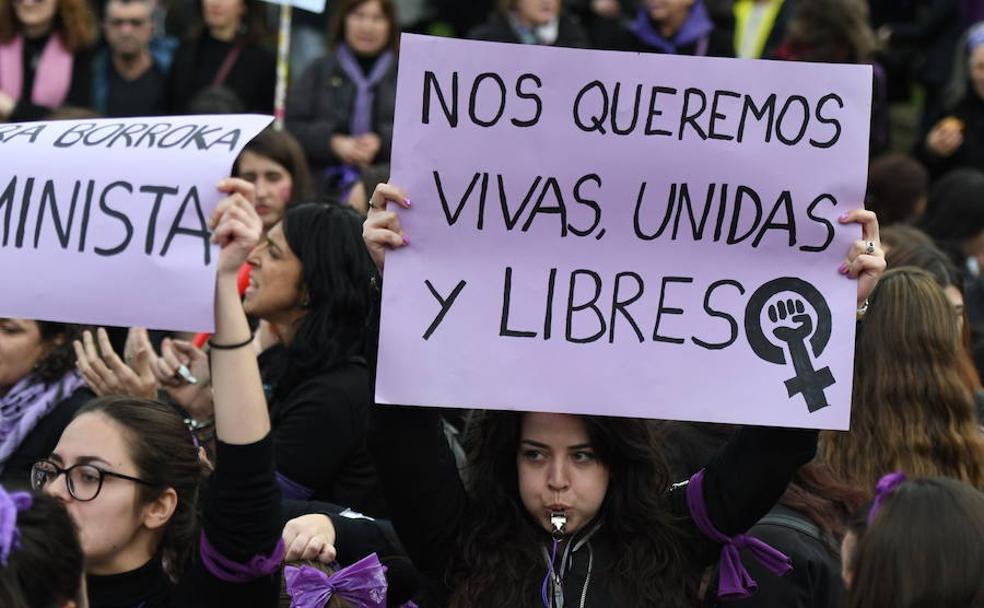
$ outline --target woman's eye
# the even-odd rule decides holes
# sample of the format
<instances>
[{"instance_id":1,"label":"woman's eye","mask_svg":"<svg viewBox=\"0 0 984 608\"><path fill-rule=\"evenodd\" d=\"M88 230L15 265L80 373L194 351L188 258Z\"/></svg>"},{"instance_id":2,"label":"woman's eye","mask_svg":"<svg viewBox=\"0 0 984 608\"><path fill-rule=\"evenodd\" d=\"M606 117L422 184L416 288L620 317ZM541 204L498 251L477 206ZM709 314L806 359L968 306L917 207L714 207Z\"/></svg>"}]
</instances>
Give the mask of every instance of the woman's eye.
<instances>
[{"instance_id":1,"label":"woman's eye","mask_svg":"<svg viewBox=\"0 0 984 608\"><path fill-rule=\"evenodd\" d=\"M283 174L276 172L266 173L265 177L266 181L270 183L276 183L280 182L283 178Z\"/></svg>"},{"instance_id":2,"label":"woman's eye","mask_svg":"<svg viewBox=\"0 0 984 608\"><path fill-rule=\"evenodd\" d=\"M525 459L532 462L536 462L543 459L543 453L538 450L524 450L522 454Z\"/></svg>"},{"instance_id":3,"label":"woman's eye","mask_svg":"<svg viewBox=\"0 0 984 608\"><path fill-rule=\"evenodd\" d=\"M594 452L582 451L578 451L573 454L573 460L578 463L584 463L593 461L595 458Z\"/></svg>"}]
</instances>

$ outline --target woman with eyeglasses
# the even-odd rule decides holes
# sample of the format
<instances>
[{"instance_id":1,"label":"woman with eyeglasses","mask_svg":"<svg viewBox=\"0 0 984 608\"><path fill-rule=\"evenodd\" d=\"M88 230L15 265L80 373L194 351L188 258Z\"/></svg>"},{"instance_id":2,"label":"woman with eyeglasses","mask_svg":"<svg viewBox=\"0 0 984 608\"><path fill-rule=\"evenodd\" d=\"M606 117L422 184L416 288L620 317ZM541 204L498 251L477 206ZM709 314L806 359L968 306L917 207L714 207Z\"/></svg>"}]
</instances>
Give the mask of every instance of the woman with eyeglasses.
<instances>
[{"instance_id":1,"label":"woman with eyeglasses","mask_svg":"<svg viewBox=\"0 0 984 608\"><path fill-rule=\"evenodd\" d=\"M43 119L55 109L65 105L84 107L90 104L91 59L88 51L96 41L96 29L86 0L6 0L0 4L0 121L16 122Z\"/></svg>"},{"instance_id":2,"label":"woman with eyeglasses","mask_svg":"<svg viewBox=\"0 0 984 608\"><path fill-rule=\"evenodd\" d=\"M32 486L62 501L78 527L86 562L89 600L93 606L187 607L192 606L275 606L278 598L280 561L283 557L279 508L280 496L273 470L273 441L255 356L250 348L250 330L238 296L236 280L238 270L258 241L263 224L250 203L253 185L233 178L219 185L230 194L219 205L211 221L215 239L221 246L215 300L216 331L212 339L211 361L216 435L216 467L206 490L201 487L208 470L182 418L171 408L157 402L126 397L103 397L86 404L66 429L50 457L33 465Z\"/></svg>"}]
</instances>

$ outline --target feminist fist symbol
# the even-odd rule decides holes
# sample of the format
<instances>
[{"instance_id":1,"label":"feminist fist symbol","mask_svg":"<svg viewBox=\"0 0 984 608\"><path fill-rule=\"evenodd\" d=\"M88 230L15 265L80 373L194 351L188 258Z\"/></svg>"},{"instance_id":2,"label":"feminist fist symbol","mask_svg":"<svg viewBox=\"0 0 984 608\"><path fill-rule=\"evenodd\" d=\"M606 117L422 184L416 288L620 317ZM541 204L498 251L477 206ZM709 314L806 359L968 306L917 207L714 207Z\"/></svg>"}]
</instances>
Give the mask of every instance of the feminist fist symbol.
<instances>
[{"instance_id":1,"label":"feminist fist symbol","mask_svg":"<svg viewBox=\"0 0 984 608\"><path fill-rule=\"evenodd\" d=\"M811 413L828 406L824 390L835 383L829 367L814 370L807 343L811 345L814 357L820 356L829 339L831 327L830 312L825 300L815 287L799 279L787 277L771 281L761 287L752 295L746 308L745 321L746 334L753 350L761 359L780 365L787 363L784 351L765 336L761 320L761 314L767 302L781 292L793 292L802 298L780 300L768 306L768 316L773 325L772 335L787 346L796 376L784 382L789 398L797 394L802 394ZM816 327L811 316L807 313L803 300L810 304L817 314Z\"/></svg>"}]
</instances>

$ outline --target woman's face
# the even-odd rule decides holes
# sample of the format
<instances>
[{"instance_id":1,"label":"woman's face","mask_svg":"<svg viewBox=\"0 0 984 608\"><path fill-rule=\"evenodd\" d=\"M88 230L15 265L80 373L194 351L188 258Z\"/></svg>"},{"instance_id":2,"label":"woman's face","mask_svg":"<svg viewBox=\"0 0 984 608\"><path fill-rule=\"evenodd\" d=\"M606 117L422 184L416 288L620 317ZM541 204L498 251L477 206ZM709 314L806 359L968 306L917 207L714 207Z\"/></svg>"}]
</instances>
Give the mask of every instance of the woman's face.
<instances>
[{"instance_id":1,"label":"woman's face","mask_svg":"<svg viewBox=\"0 0 984 608\"><path fill-rule=\"evenodd\" d=\"M256 195L256 210L263 223L264 230L268 231L282 219L285 210L290 200L293 186L292 176L284 166L269 158L247 150L242 153L239 164L240 177L254 184Z\"/></svg>"},{"instance_id":2,"label":"woman's face","mask_svg":"<svg viewBox=\"0 0 984 608\"><path fill-rule=\"evenodd\" d=\"M657 23L661 23L667 21L681 21L685 17L695 0L644 0L649 13L650 18Z\"/></svg>"},{"instance_id":3,"label":"woman's face","mask_svg":"<svg viewBox=\"0 0 984 608\"><path fill-rule=\"evenodd\" d=\"M958 329L963 330L964 306L964 299L962 294L958 288L952 285L950 285L944 288L944 292L948 300L952 306L957 319Z\"/></svg>"},{"instance_id":4,"label":"woman's face","mask_svg":"<svg viewBox=\"0 0 984 608\"><path fill-rule=\"evenodd\" d=\"M534 26L540 26L548 24L559 16L561 5L560 0L517 0L516 5L516 13L521 22Z\"/></svg>"},{"instance_id":5,"label":"woman's face","mask_svg":"<svg viewBox=\"0 0 984 608\"><path fill-rule=\"evenodd\" d=\"M547 531L551 531L550 513L563 512L567 517L566 533L574 533L595 517L600 509L608 488L609 468L599 460L581 418L573 415L541 413L527 413L523 419L517 461L520 497L529 514Z\"/></svg>"},{"instance_id":6,"label":"woman's face","mask_svg":"<svg viewBox=\"0 0 984 608\"><path fill-rule=\"evenodd\" d=\"M249 284L244 294L243 306L247 314L272 322L285 322L289 323L303 315L305 302L302 286L302 266L300 261L290 249L283 232L283 224L279 223L268 231L265 239L251 253L247 261L252 268Z\"/></svg>"},{"instance_id":7,"label":"woman's face","mask_svg":"<svg viewBox=\"0 0 984 608\"><path fill-rule=\"evenodd\" d=\"M154 532L146 526L149 506L141 505L138 484L132 481L104 475L101 489L94 499L84 502L74 499L67 490L65 476L61 475L44 487L44 491L60 500L65 506L79 529L81 545L86 558L86 571L90 574L114 574L138 567L151 558L154 552ZM90 464L100 469L139 478L139 473L131 457L126 442L129 433L115 421L101 413L85 413L73 420L66 428L49 460L65 469L79 463Z\"/></svg>"},{"instance_id":8,"label":"woman's face","mask_svg":"<svg viewBox=\"0 0 984 608\"><path fill-rule=\"evenodd\" d=\"M245 4L244 0L202 0L203 19L207 27L212 30L236 30L238 29L245 11Z\"/></svg>"},{"instance_id":9,"label":"woman's face","mask_svg":"<svg viewBox=\"0 0 984 608\"><path fill-rule=\"evenodd\" d=\"M972 52L969 59L969 66L972 84L976 93L979 98L984 99L984 45L979 45Z\"/></svg>"},{"instance_id":10,"label":"woman's face","mask_svg":"<svg viewBox=\"0 0 984 608\"><path fill-rule=\"evenodd\" d=\"M18 21L24 28L36 30L42 30L50 27L54 20L58 6L58 0L13 0L13 4L16 17Z\"/></svg>"},{"instance_id":11,"label":"woman's face","mask_svg":"<svg viewBox=\"0 0 984 608\"><path fill-rule=\"evenodd\" d=\"M346 15L345 20L345 43L358 55L371 56L382 52L388 41L390 34L390 25L379 0L370 0L361 4Z\"/></svg>"},{"instance_id":12,"label":"woman's face","mask_svg":"<svg viewBox=\"0 0 984 608\"><path fill-rule=\"evenodd\" d=\"M46 349L45 344L42 339L39 326L35 321L31 320L8 318L0 318L0 395L4 395L11 388L30 373L45 355Z\"/></svg>"}]
</instances>

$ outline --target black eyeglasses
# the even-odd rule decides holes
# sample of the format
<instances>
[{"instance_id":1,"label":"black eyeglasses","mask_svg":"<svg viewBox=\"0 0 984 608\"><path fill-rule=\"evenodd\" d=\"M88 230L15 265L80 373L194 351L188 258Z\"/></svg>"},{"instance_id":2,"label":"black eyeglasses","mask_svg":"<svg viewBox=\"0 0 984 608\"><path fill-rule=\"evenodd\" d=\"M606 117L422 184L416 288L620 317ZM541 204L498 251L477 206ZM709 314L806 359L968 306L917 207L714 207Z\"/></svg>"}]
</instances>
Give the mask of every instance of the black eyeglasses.
<instances>
[{"instance_id":1,"label":"black eyeglasses","mask_svg":"<svg viewBox=\"0 0 984 608\"><path fill-rule=\"evenodd\" d=\"M63 468L48 460L42 460L33 464L31 472L31 484L33 489L41 490L57 479L60 475L64 474L66 486L70 495L78 501L85 502L93 500L98 496L106 476L114 477L149 486L155 485L145 480L114 472L104 470L90 464L77 464L67 468Z\"/></svg>"},{"instance_id":2,"label":"black eyeglasses","mask_svg":"<svg viewBox=\"0 0 984 608\"><path fill-rule=\"evenodd\" d=\"M107 22L110 27L117 28L127 25L135 29L143 27L148 23L148 19L134 18L127 19L121 18L108 18Z\"/></svg>"}]
</instances>

